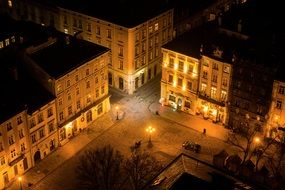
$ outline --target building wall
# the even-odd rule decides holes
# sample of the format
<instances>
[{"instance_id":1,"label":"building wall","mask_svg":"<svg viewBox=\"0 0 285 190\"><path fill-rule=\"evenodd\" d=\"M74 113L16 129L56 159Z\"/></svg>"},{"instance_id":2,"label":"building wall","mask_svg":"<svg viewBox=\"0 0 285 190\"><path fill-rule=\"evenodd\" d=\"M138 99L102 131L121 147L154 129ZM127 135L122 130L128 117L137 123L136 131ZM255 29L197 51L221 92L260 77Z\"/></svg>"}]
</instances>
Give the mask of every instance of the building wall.
<instances>
[{"instance_id":1,"label":"building wall","mask_svg":"<svg viewBox=\"0 0 285 190\"><path fill-rule=\"evenodd\" d=\"M47 26L53 26L58 30L73 35L79 35L84 39L104 46L111 49L108 60L109 70L109 85L127 93L132 94L135 90L160 73L161 53L160 46L172 40L173 22L173 10L167 11L133 28L128 28L121 26L83 14L60 8L56 9L29 2L24 4L22 1L15 1L13 10L10 13L17 19L22 19L29 20Z\"/></svg>"},{"instance_id":2,"label":"building wall","mask_svg":"<svg viewBox=\"0 0 285 190\"><path fill-rule=\"evenodd\" d=\"M60 128L65 128L60 131L59 137L61 141L65 141L69 138L73 136L78 132L85 128L91 122L99 116L109 111L110 107L109 97L108 92L108 67L107 63L108 57L108 53L105 53L77 68L60 78L55 81L56 103L58 123Z\"/></svg>"},{"instance_id":3,"label":"building wall","mask_svg":"<svg viewBox=\"0 0 285 190\"><path fill-rule=\"evenodd\" d=\"M198 78L199 60L195 58L191 57L172 51L162 48L163 57L162 68L161 91L161 103L172 107L177 110L181 110L191 114L195 114L196 108L197 96L198 82Z\"/></svg>"},{"instance_id":4,"label":"building wall","mask_svg":"<svg viewBox=\"0 0 285 190\"><path fill-rule=\"evenodd\" d=\"M32 167L33 166L35 166L36 162L41 161L39 160L43 159L58 147L58 134L57 117L55 104L55 100L43 106L38 110L32 114L28 115L28 124L30 136L31 152Z\"/></svg>"},{"instance_id":5,"label":"building wall","mask_svg":"<svg viewBox=\"0 0 285 190\"><path fill-rule=\"evenodd\" d=\"M26 111L24 110L1 124L0 127L1 136L0 137L0 169L1 173L0 180L0 189L4 188L4 186L9 184L15 177L22 174L26 171L32 166L31 161L30 151L29 134L27 126Z\"/></svg>"},{"instance_id":6,"label":"building wall","mask_svg":"<svg viewBox=\"0 0 285 190\"><path fill-rule=\"evenodd\" d=\"M273 77L276 71L275 66L273 65L269 67L264 64L260 63L259 64L252 60L244 58L237 58L233 64L233 73L230 97L229 116L229 127L233 129L237 129L240 127L248 127L255 128L262 132L265 126L271 101L273 80Z\"/></svg>"},{"instance_id":7,"label":"building wall","mask_svg":"<svg viewBox=\"0 0 285 190\"><path fill-rule=\"evenodd\" d=\"M280 138L276 136L279 136L284 139L285 133L282 129L281 131L279 127L285 128L285 82L281 81L275 80L273 84L272 96L272 100L270 108L269 113L268 112L269 117L265 132L267 137L278 138ZM277 139L280 140L282 139Z\"/></svg>"},{"instance_id":8,"label":"building wall","mask_svg":"<svg viewBox=\"0 0 285 190\"><path fill-rule=\"evenodd\" d=\"M217 60L220 58L212 58L203 55L201 59L199 78L199 86L198 90L199 92L197 108L198 113L202 114L204 118L209 118L216 122L221 122L225 125L228 115L227 103L228 101L229 88L231 81L231 76L232 68L231 64Z\"/></svg>"}]
</instances>

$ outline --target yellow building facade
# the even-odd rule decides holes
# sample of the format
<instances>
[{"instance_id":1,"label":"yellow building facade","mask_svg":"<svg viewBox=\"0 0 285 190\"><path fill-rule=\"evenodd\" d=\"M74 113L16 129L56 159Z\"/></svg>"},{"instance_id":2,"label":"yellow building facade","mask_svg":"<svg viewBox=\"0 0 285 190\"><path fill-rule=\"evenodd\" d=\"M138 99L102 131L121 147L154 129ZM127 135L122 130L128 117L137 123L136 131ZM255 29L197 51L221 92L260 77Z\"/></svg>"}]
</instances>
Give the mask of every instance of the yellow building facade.
<instances>
[{"instance_id":1,"label":"yellow building facade","mask_svg":"<svg viewBox=\"0 0 285 190\"><path fill-rule=\"evenodd\" d=\"M22 174L30 168L32 167L30 149L30 145L29 132L27 122L27 114L25 109L19 113L0 124L0 134L1 132L0 141L0 169L1 173L0 182L0 187L1 189L8 185L16 177Z\"/></svg>"},{"instance_id":2,"label":"yellow building facade","mask_svg":"<svg viewBox=\"0 0 285 190\"><path fill-rule=\"evenodd\" d=\"M198 76L199 64L199 59L192 57L176 52L169 50L165 48L162 48L163 57L162 66L161 92L161 98L160 102L163 104L168 105L172 107L176 110L184 111L191 114L195 114L197 103Z\"/></svg>"},{"instance_id":3,"label":"yellow building facade","mask_svg":"<svg viewBox=\"0 0 285 190\"><path fill-rule=\"evenodd\" d=\"M110 110L110 106L108 84L107 75L108 77L108 64L107 66L108 53L103 54L89 61L77 68L71 71L67 74L58 79L54 80L55 88L58 123L60 127L59 134L59 139L62 145L69 140L68 139L72 137L88 126L89 124L97 118Z\"/></svg>"},{"instance_id":4,"label":"yellow building facade","mask_svg":"<svg viewBox=\"0 0 285 190\"><path fill-rule=\"evenodd\" d=\"M162 65L161 94L161 103L173 107L174 110L183 111L193 115L201 115L205 119L209 119L214 122L218 122L226 125L228 117L228 102L232 71L232 64L225 62L222 51L217 49L209 51L203 52L203 45L201 45L201 31L197 30L190 35L186 34L162 47L163 58Z\"/></svg>"},{"instance_id":5,"label":"yellow building facade","mask_svg":"<svg viewBox=\"0 0 285 190\"><path fill-rule=\"evenodd\" d=\"M199 78L198 98L197 105L197 113L202 114L205 119L210 119L214 122L220 122L225 124L228 116L228 108L227 106L229 90L231 79L232 65L228 63L224 62L219 59L219 55L215 55L218 57L211 57L203 55L201 59Z\"/></svg>"},{"instance_id":6,"label":"yellow building facade","mask_svg":"<svg viewBox=\"0 0 285 190\"><path fill-rule=\"evenodd\" d=\"M42 107L34 112L29 114L27 114L27 118L30 138L31 154L31 158L32 166L35 166L37 162L43 159L47 156L57 148L59 144L58 141L58 127L57 122L55 100L52 100L52 101Z\"/></svg>"},{"instance_id":7,"label":"yellow building facade","mask_svg":"<svg viewBox=\"0 0 285 190\"><path fill-rule=\"evenodd\" d=\"M108 55L108 84L113 87L129 94L134 93L136 89L143 85L148 81L152 79L157 75L161 73L161 69L160 65L162 57L160 48L164 44L172 40L173 26L173 9L168 10L145 20L135 26L127 26L121 25L105 20L60 7L50 7L44 4L38 4L31 1L15 1L10 9L11 14L14 18L19 19L30 20L41 25L54 27L58 30L67 34L78 35L85 40L102 45L111 49Z\"/></svg>"}]
</instances>

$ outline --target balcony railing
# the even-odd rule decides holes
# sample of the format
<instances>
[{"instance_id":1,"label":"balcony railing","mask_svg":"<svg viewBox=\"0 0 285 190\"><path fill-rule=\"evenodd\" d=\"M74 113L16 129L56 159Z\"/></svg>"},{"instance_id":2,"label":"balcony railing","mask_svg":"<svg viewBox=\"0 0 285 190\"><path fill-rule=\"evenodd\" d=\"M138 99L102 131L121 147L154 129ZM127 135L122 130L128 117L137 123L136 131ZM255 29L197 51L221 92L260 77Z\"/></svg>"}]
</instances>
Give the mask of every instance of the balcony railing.
<instances>
[{"instance_id":1,"label":"balcony railing","mask_svg":"<svg viewBox=\"0 0 285 190\"><path fill-rule=\"evenodd\" d=\"M224 101L220 101L213 99L205 93L203 92L199 92L198 95L198 97L202 99L212 103L220 106L225 107L225 102Z\"/></svg>"}]
</instances>

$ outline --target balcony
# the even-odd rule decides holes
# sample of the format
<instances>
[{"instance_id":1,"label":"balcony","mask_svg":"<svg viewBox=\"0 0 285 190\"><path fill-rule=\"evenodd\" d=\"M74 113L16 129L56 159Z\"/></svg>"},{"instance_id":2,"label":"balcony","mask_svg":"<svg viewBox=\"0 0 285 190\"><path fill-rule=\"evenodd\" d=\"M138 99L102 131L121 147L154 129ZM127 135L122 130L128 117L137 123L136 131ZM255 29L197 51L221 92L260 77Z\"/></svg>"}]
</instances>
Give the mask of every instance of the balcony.
<instances>
[{"instance_id":1,"label":"balcony","mask_svg":"<svg viewBox=\"0 0 285 190\"><path fill-rule=\"evenodd\" d=\"M220 101L213 99L209 96L203 92L198 92L198 96L199 98L209 102L220 106L225 107L225 102L224 101Z\"/></svg>"}]
</instances>

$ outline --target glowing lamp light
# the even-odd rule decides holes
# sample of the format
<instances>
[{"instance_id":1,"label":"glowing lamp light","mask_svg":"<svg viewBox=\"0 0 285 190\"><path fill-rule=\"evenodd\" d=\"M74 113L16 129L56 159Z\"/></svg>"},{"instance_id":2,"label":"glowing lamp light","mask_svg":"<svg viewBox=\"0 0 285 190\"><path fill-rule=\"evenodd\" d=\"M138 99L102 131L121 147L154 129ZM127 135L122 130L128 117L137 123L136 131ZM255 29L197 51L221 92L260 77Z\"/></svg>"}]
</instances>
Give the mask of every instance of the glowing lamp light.
<instances>
[{"instance_id":1,"label":"glowing lamp light","mask_svg":"<svg viewBox=\"0 0 285 190\"><path fill-rule=\"evenodd\" d=\"M208 106L204 106L203 111L206 112L208 111Z\"/></svg>"},{"instance_id":2,"label":"glowing lamp light","mask_svg":"<svg viewBox=\"0 0 285 190\"><path fill-rule=\"evenodd\" d=\"M275 122L279 121L279 116L277 115L275 115L274 120Z\"/></svg>"},{"instance_id":3,"label":"glowing lamp light","mask_svg":"<svg viewBox=\"0 0 285 190\"><path fill-rule=\"evenodd\" d=\"M70 128L68 129L72 128L72 123L70 121L66 126L66 128Z\"/></svg>"},{"instance_id":4,"label":"glowing lamp light","mask_svg":"<svg viewBox=\"0 0 285 190\"><path fill-rule=\"evenodd\" d=\"M185 91L186 90L186 86L184 85L183 84L182 90Z\"/></svg>"},{"instance_id":5,"label":"glowing lamp light","mask_svg":"<svg viewBox=\"0 0 285 190\"><path fill-rule=\"evenodd\" d=\"M259 137L255 137L254 141L255 143L259 143L260 142L260 138Z\"/></svg>"},{"instance_id":6,"label":"glowing lamp light","mask_svg":"<svg viewBox=\"0 0 285 190\"><path fill-rule=\"evenodd\" d=\"M167 67L167 63L164 63L164 67Z\"/></svg>"},{"instance_id":7,"label":"glowing lamp light","mask_svg":"<svg viewBox=\"0 0 285 190\"><path fill-rule=\"evenodd\" d=\"M174 70L177 70L178 68L178 64L176 62L174 65Z\"/></svg>"},{"instance_id":8,"label":"glowing lamp light","mask_svg":"<svg viewBox=\"0 0 285 190\"><path fill-rule=\"evenodd\" d=\"M217 110L213 110L213 112L212 112L215 117L217 114Z\"/></svg>"}]
</instances>

